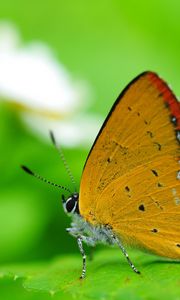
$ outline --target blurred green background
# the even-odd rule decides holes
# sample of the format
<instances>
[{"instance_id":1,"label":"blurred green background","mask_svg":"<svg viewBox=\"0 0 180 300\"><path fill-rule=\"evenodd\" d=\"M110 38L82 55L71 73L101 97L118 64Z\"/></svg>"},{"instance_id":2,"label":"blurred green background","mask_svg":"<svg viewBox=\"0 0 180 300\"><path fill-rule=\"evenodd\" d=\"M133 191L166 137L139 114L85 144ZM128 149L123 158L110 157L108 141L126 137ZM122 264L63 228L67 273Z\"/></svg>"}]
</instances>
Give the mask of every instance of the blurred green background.
<instances>
[{"instance_id":1,"label":"blurred green background","mask_svg":"<svg viewBox=\"0 0 180 300\"><path fill-rule=\"evenodd\" d=\"M10 21L19 29L24 44L35 40L45 42L54 52L59 61L67 68L74 78L79 77L88 81L93 90L93 103L88 107L89 112L97 113L104 118L116 98L120 92L130 80L143 71L150 70L157 72L172 86L176 95L180 93L179 77L180 71L179 49L180 41L180 27L179 23L180 1L166 0L144 2L140 1L68 1L61 1L55 0L49 1L35 0L28 1L17 0L0 1L0 20ZM65 232L65 228L69 226L70 220L64 213L61 204L61 192L48 186L44 185L23 173L19 167L23 162L48 178L67 186L69 182L61 161L51 145L38 137L25 126L19 115L19 112L2 100L0 106L0 135L1 147L0 168L1 172L0 189L0 262L4 263L40 260L46 260L63 253L78 252L76 241ZM64 148L65 155L77 182L79 183L83 166L90 147ZM4 294L5 288L0 289ZM5 286L10 286L6 281Z\"/></svg>"}]
</instances>

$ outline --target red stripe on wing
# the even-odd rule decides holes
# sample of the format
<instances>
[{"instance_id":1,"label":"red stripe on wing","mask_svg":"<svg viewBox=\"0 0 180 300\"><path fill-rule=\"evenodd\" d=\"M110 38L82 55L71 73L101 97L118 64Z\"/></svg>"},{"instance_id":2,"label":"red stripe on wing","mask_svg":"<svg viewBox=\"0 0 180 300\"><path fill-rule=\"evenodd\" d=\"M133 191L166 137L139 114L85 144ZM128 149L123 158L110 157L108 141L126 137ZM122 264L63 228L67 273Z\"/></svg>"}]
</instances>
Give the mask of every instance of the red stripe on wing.
<instances>
[{"instance_id":1,"label":"red stripe on wing","mask_svg":"<svg viewBox=\"0 0 180 300\"><path fill-rule=\"evenodd\" d=\"M165 82L156 75L155 73L150 72L149 71L148 76L150 80L157 88L164 99L164 101L168 106L170 110L172 117L173 115L176 119L176 124L177 122L176 129L179 130L180 130L180 104L175 96L171 90L168 86L166 82Z\"/></svg>"}]
</instances>

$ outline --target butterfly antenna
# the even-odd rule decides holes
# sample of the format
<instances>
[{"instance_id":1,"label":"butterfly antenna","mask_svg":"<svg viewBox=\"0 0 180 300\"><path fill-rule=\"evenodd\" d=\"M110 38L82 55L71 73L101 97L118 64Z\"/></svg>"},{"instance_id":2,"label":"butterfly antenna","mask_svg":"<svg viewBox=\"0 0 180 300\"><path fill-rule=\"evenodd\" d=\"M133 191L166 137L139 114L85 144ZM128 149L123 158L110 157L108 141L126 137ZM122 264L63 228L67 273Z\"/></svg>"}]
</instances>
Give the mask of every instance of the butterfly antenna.
<instances>
[{"instance_id":1,"label":"butterfly antenna","mask_svg":"<svg viewBox=\"0 0 180 300\"><path fill-rule=\"evenodd\" d=\"M52 182L43 177L36 173L35 173L32 171L27 167L23 165L21 167L25 172L42 181L55 187L57 187L64 190L69 192L71 194L73 193L67 188L58 184Z\"/></svg>"},{"instance_id":2,"label":"butterfly antenna","mask_svg":"<svg viewBox=\"0 0 180 300\"><path fill-rule=\"evenodd\" d=\"M75 192L77 192L76 183L73 175L72 174L71 169L70 171L69 165L68 165L62 150L59 146L58 148L58 146L55 139L53 132L50 129L50 136L53 144L57 150L60 156L65 168L68 175L69 176L71 181L74 186L75 190Z\"/></svg>"}]
</instances>

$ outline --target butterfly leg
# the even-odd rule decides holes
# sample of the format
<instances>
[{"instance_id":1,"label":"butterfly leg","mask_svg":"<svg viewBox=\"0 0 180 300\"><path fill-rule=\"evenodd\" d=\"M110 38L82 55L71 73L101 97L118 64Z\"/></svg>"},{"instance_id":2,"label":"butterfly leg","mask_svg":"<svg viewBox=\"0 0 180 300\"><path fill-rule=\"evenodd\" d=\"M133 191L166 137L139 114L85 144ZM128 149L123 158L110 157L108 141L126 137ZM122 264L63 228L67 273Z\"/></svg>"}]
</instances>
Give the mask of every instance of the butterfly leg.
<instances>
[{"instance_id":1,"label":"butterfly leg","mask_svg":"<svg viewBox=\"0 0 180 300\"><path fill-rule=\"evenodd\" d=\"M129 256L124 247L120 241L116 236L113 236L114 239L117 244L123 253L127 260L130 266L135 273L140 274L140 271L137 270L132 262L129 257Z\"/></svg>"},{"instance_id":2,"label":"butterfly leg","mask_svg":"<svg viewBox=\"0 0 180 300\"><path fill-rule=\"evenodd\" d=\"M84 279L86 274L86 255L84 249L83 250L82 237L80 236L78 236L77 239L78 246L83 259L83 260L82 275L81 273L80 279Z\"/></svg>"}]
</instances>

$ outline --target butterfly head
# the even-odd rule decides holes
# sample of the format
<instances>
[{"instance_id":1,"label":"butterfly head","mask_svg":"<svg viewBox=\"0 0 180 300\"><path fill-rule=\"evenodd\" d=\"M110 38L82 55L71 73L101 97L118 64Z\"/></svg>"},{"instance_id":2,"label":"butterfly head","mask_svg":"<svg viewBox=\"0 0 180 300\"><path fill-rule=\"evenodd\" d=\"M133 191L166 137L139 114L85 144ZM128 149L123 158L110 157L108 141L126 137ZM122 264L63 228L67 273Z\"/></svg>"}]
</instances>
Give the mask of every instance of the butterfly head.
<instances>
[{"instance_id":1,"label":"butterfly head","mask_svg":"<svg viewBox=\"0 0 180 300\"><path fill-rule=\"evenodd\" d=\"M75 192L76 193L74 193L70 196L67 198L66 199L64 195L62 195L62 200L64 211L68 214L79 214L79 194Z\"/></svg>"}]
</instances>

